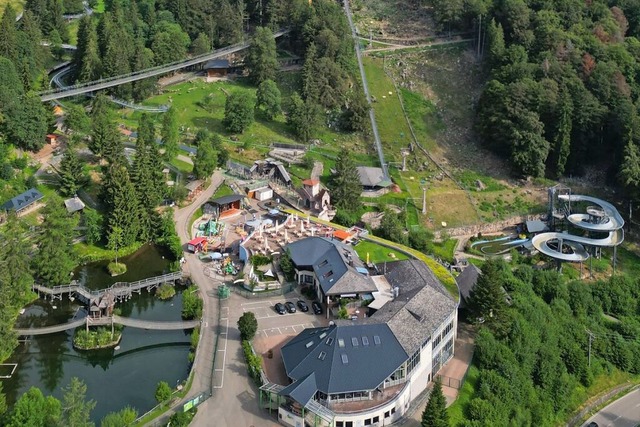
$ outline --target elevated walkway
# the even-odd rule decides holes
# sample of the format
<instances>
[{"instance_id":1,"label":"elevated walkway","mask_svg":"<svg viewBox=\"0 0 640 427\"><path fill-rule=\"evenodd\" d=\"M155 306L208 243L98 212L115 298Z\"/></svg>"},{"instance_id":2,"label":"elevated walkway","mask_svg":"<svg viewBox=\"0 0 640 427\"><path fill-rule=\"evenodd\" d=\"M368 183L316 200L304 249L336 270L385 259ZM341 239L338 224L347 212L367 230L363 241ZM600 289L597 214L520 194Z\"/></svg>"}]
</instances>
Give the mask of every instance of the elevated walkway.
<instances>
[{"instance_id":1,"label":"elevated walkway","mask_svg":"<svg viewBox=\"0 0 640 427\"><path fill-rule=\"evenodd\" d=\"M180 271L132 282L118 282L108 288L97 290L91 290L80 284L74 281L68 285L57 286L52 288L37 284L32 285L32 289L40 295L48 296L52 299L61 299L64 294L74 294L88 304L98 300L108 292L113 296L115 300L121 300L129 297L135 292L140 293L144 288L148 291L157 287L163 283L173 283L183 277L183 273Z\"/></svg>"},{"instance_id":2,"label":"elevated walkway","mask_svg":"<svg viewBox=\"0 0 640 427\"><path fill-rule=\"evenodd\" d=\"M87 317L71 321L67 323L39 328L32 328L14 329L19 336L27 336L51 334L61 332L79 327L84 325L95 326L117 324L133 328L149 330L176 330L191 329L196 327L201 323L199 319L184 321L151 321L131 318L114 315L113 317L109 317L95 318Z\"/></svg>"}]
</instances>

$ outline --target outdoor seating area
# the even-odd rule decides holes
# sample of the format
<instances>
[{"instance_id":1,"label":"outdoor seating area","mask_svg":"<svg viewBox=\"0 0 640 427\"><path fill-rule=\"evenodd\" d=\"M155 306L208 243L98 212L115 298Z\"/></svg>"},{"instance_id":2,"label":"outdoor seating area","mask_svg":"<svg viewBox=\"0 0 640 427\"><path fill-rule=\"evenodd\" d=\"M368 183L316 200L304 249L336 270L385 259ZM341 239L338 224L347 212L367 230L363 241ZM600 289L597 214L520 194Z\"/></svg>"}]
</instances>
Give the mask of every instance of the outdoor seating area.
<instances>
[{"instance_id":1,"label":"outdoor seating area","mask_svg":"<svg viewBox=\"0 0 640 427\"><path fill-rule=\"evenodd\" d=\"M316 224L310 221L310 219L296 215L289 215L281 222L268 219L251 221L246 224L253 226L253 232L242 245L253 254L270 255L281 252L283 247L302 238L318 236L320 237L333 238L334 234L338 231L332 227Z\"/></svg>"}]
</instances>

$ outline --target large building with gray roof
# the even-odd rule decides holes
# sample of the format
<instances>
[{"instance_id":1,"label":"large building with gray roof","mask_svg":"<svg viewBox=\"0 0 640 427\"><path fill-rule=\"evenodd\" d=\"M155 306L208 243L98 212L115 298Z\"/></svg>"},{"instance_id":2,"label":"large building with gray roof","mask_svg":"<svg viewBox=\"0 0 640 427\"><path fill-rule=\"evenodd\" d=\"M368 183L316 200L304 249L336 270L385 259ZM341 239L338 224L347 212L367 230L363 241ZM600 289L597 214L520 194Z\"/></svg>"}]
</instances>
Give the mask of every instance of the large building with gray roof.
<instances>
[{"instance_id":1,"label":"large building with gray roof","mask_svg":"<svg viewBox=\"0 0 640 427\"><path fill-rule=\"evenodd\" d=\"M332 302L342 297L350 297L357 298L364 294L372 293L377 289L367 270L352 247L334 239L322 237L309 237L289 244L285 248L290 254L295 270L295 276L298 283L312 286L319 300L328 305Z\"/></svg>"},{"instance_id":2,"label":"large building with gray roof","mask_svg":"<svg viewBox=\"0 0 640 427\"><path fill-rule=\"evenodd\" d=\"M262 388L280 396L279 420L282 424L294 426L303 424L342 427L355 427L373 425L388 425L398 420L408 409L412 401L420 395L442 367L453 355L457 324L457 303L426 265L418 260L388 262L379 269L384 272L369 279L376 283L385 282L392 290L392 298L383 301L382 305L370 310L368 318L357 320L338 320L325 327L306 329L283 346L281 350L283 365L291 384L276 385L268 384ZM323 262L333 242L326 239L312 240L306 242L291 253L293 262L301 266L304 261L313 272L315 264ZM344 259L329 258L342 272Z\"/></svg>"}]
</instances>

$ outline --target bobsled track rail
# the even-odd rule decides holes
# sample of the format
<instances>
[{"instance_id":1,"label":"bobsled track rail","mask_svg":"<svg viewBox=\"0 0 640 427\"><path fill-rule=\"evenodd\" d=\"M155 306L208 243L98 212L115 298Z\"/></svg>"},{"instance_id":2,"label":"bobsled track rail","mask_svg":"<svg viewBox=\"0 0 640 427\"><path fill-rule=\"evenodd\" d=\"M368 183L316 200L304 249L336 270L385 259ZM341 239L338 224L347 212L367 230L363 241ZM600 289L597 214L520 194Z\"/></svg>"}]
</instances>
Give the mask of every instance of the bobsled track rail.
<instances>
[{"instance_id":1,"label":"bobsled track rail","mask_svg":"<svg viewBox=\"0 0 640 427\"><path fill-rule=\"evenodd\" d=\"M606 201L593 197L581 195L558 195L559 199L569 203L574 202L586 202L596 205L599 209L589 213L569 213L565 219L572 225L588 232L602 233L608 233L607 237L595 238L574 235L562 232L549 232L538 234L532 238L532 246L541 253L559 261L582 262L588 259L590 255L584 246L599 247L616 247L624 241L624 220L616 208ZM597 222L591 221L594 216L594 212L602 219ZM565 253L562 248L570 248L569 252Z\"/></svg>"}]
</instances>

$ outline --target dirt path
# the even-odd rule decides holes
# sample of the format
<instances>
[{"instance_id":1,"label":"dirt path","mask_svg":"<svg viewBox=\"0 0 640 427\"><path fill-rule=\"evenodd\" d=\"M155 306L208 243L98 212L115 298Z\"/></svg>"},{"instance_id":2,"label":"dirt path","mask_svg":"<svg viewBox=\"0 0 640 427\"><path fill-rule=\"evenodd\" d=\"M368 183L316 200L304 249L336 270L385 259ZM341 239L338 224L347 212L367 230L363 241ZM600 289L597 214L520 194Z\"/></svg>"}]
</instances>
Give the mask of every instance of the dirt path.
<instances>
[{"instance_id":1,"label":"dirt path","mask_svg":"<svg viewBox=\"0 0 640 427\"><path fill-rule=\"evenodd\" d=\"M315 161L314 164L313 168L311 172L311 179L319 179L322 174L324 169L324 165L323 163L319 161Z\"/></svg>"},{"instance_id":2,"label":"dirt path","mask_svg":"<svg viewBox=\"0 0 640 427\"><path fill-rule=\"evenodd\" d=\"M427 47L446 45L456 44L463 43L467 43L474 40L472 39L462 39L458 40L451 40L434 42L417 44L413 45L395 45L385 48L379 48L365 49L362 53L381 52L403 50L424 48Z\"/></svg>"}]
</instances>

